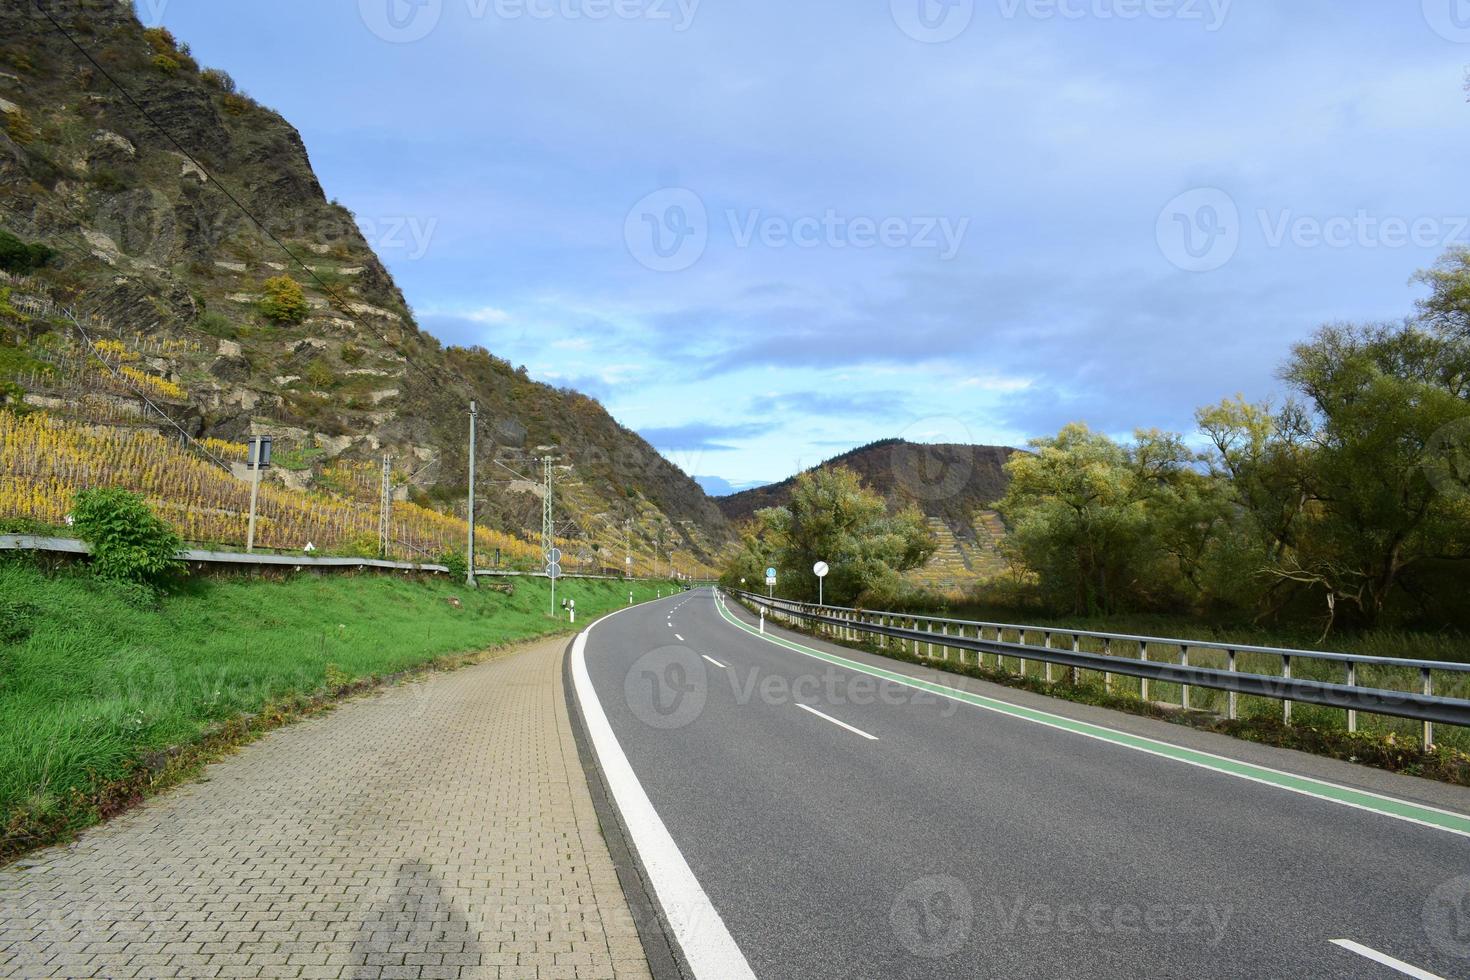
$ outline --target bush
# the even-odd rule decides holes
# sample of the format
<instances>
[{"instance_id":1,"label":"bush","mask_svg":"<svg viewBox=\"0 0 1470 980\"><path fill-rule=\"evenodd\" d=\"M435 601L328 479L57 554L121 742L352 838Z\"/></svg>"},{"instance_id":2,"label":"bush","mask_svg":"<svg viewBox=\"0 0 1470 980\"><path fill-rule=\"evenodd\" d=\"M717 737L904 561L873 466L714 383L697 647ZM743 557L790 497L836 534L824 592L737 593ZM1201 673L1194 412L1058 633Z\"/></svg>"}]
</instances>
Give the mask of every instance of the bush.
<instances>
[{"instance_id":1,"label":"bush","mask_svg":"<svg viewBox=\"0 0 1470 980\"><path fill-rule=\"evenodd\" d=\"M153 67L163 74L171 76L176 75L179 71L181 67L180 62L175 58L165 54L158 54L153 57L152 62Z\"/></svg>"},{"instance_id":2,"label":"bush","mask_svg":"<svg viewBox=\"0 0 1470 980\"><path fill-rule=\"evenodd\" d=\"M54 250L40 243L28 244L5 231L0 231L0 269L15 274L26 275L48 264L56 254Z\"/></svg>"},{"instance_id":3,"label":"bush","mask_svg":"<svg viewBox=\"0 0 1470 980\"><path fill-rule=\"evenodd\" d=\"M222 101L224 109L229 115L238 116L243 115L251 109L253 104L249 98L242 93L234 92L225 93Z\"/></svg>"},{"instance_id":4,"label":"bush","mask_svg":"<svg viewBox=\"0 0 1470 980\"><path fill-rule=\"evenodd\" d=\"M22 145L28 145L34 142L39 135L29 117L24 111L18 109L11 112L5 113L6 129L9 136L16 143Z\"/></svg>"},{"instance_id":5,"label":"bush","mask_svg":"<svg viewBox=\"0 0 1470 980\"><path fill-rule=\"evenodd\" d=\"M233 78L226 71L211 68L204 71L201 76L204 82L214 88L228 95L235 94L237 86Z\"/></svg>"},{"instance_id":6,"label":"bush","mask_svg":"<svg viewBox=\"0 0 1470 980\"><path fill-rule=\"evenodd\" d=\"M261 313L270 321L280 324L299 324L305 320L310 311L310 307L299 284L291 276L283 275L266 280L263 289L263 297L260 304Z\"/></svg>"},{"instance_id":7,"label":"bush","mask_svg":"<svg viewBox=\"0 0 1470 980\"><path fill-rule=\"evenodd\" d=\"M437 562L447 568L452 581L461 581L467 579L469 570L466 557L463 553L456 551L450 551L440 555Z\"/></svg>"},{"instance_id":8,"label":"bush","mask_svg":"<svg viewBox=\"0 0 1470 980\"><path fill-rule=\"evenodd\" d=\"M178 50L177 40L167 28L158 27L147 29L142 33L156 54L170 54Z\"/></svg>"},{"instance_id":9,"label":"bush","mask_svg":"<svg viewBox=\"0 0 1470 980\"><path fill-rule=\"evenodd\" d=\"M184 544L168 524L152 513L142 497L120 488L98 488L80 491L77 495L73 511L74 531L92 547L92 570L100 577L154 587L160 586L185 569L177 557Z\"/></svg>"},{"instance_id":10,"label":"bush","mask_svg":"<svg viewBox=\"0 0 1470 980\"><path fill-rule=\"evenodd\" d=\"M331 368L322 359L316 359L308 366L305 373L306 380L314 387L320 389L329 389L337 385L337 379Z\"/></svg>"}]
</instances>

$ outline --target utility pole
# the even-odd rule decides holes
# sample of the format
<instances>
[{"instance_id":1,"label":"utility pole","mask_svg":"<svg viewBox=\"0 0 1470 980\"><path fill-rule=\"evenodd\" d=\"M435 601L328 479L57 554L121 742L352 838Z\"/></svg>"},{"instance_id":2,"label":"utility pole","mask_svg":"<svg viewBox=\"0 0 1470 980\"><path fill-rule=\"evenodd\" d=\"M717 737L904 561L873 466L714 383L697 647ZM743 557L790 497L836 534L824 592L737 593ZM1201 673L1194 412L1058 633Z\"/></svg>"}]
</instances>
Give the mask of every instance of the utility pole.
<instances>
[{"instance_id":1,"label":"utility pole","mask_svg":"<svg viewBox=\"0 0 1470 980\"><path fill-rule=\"evenodd\" d=\"M384 454L382 460L382 473L380 499L379 546L379 555L383 558L388 558L390 539L391 495L391 458L390 454Z\"/></svg>"},{"instance_id":2,"label":"utility pole","mask_svg":"<svg viewBox=\"0 0 1470 980\"><path fill-rule=\"evenodd\" d=\"M468 562L467 587L477 588L475 569L475 535L476 447L477 405L473 400L470 405L470 422L468 511L468 533L467 556Z\"/></svg>"},{"instance_id":3,"label":"utility pole","mask_svg":"<svg viewBox=\"0 0 1470 980\"><path fill-rule=\"evenodd\" d=\"M543 459L544 475L543 513L542 537L543 541L543 552L547 565L548 576L550 580L551 614L554 618L556 614L555 598L557 571L555 536L553 517L553 479L552 458L546 455Z\"/></svg>"}]
</instances>

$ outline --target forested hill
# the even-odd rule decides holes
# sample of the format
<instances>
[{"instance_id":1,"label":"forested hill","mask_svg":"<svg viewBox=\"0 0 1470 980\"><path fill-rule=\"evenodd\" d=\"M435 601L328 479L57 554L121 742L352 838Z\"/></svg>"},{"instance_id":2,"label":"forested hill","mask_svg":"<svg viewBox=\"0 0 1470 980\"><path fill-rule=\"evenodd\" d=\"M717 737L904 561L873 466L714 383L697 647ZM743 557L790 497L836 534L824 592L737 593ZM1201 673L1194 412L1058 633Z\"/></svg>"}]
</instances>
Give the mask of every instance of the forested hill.
<instances>
[{"instance_id":1,"label":"forested hill","mask_svg":"<svg viewBox=\"0 0 1470 980\"><path fill-rule=\"evenodd\" d=\"M332 464L374 461L387 452L409 476L412 499L448 512L464 513L468 405L480 403L483 471L510 478L491 464L497 454L526 461L550 452L569 464L565 517L569 536L605 536L620 547L629 528L635 553L661 538L686 553L712 558L730 535L726 519L695 483L587 396L534 382L524 371L482 350L447 349L419 329L407 301L345 207L329 199L314 173L303 138L284 118L239 91L227 72L198 65L185 45L163 30L145 30L128 3L46 4L56 23L26 1L0 4L0 229L12 246L55 250L6 285L17 302L76 306L133 369L155 379L144 383L191 436L237 442L250 433L273 433L280 453L306 465L304 491ZM5 398L65 415L79 390L98 393L95 382L39 368L66 338L65 324L16 315L3 333L0 382L15 387ZM506 531L523 532L540 505L531 487L513 484L488 491L482 519ZM74 421L113 423L128 407L109 401L105 418L83 412Z\"/></svg>"},{"instance_id":2,"label":"forested hill","mask_svg":"<svg viewBox=\"0 0 1470 980\"><path fill-rule=\"evenodd\" d=\"M976 512L987 509L1004 494L1008 483L1003 466L1015 450L1003 447L954 444L920 444L894 439L872 443L828 460L813 469L842 465L856 472L866 486L881 494L893 508L914 504L928 517L939 519L951 527L968 527L974 520ZM747 520L758 510L787 503L796 476L782 482L715 499L723 513L733 521Z\"/></svg>"}]
</instances>

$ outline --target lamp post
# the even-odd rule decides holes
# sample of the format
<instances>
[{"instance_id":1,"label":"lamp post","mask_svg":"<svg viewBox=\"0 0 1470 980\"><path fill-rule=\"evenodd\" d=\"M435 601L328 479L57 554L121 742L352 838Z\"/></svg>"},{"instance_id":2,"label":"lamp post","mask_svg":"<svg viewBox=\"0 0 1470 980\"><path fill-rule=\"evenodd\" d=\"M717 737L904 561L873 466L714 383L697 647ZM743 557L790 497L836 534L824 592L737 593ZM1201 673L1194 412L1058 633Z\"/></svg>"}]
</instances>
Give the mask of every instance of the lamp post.
<instances>
[{"instance_id":1,"label":"lamp post","mask_svg":"<svg viewBox=\"0 0 1470 980\"><path fill-rule=\"evenodd\" d=\"M251 473L251 492L247 532L246 553L253 553L256 523L257 504L261 470L269 468L272 454L273 438L268 436L255 436L250 438L247 463Z\"/></svg>"}]
</instances>

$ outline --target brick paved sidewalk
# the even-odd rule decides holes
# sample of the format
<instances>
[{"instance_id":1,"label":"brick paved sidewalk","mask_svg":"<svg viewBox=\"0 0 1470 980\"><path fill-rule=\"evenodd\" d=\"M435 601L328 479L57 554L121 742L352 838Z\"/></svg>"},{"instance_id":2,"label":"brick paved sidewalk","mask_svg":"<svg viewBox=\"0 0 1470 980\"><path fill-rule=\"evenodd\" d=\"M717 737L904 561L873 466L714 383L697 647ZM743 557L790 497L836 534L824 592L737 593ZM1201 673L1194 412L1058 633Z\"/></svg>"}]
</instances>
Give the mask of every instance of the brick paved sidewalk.
<instances>
[{"instance_id":1,"label":"brick paved sidewalk","mask_svg":"<svg viewBox=\"0 0 1470 980\"><path fill-rule=\"evenodd\" d=\"M384 691L278 732L207 769L203 778L87 834L72 846L47 849L0 873L0 977L327 977L331 978L648 977L646 961L594 814L566 714L560 665L565 640L543 641L506 658Z\"/></svg>"}]
</instances>

